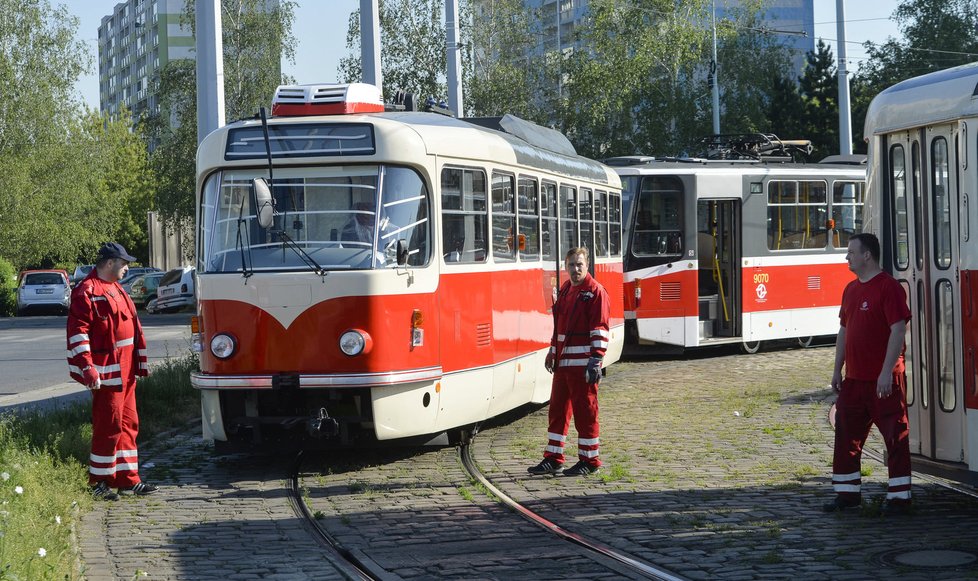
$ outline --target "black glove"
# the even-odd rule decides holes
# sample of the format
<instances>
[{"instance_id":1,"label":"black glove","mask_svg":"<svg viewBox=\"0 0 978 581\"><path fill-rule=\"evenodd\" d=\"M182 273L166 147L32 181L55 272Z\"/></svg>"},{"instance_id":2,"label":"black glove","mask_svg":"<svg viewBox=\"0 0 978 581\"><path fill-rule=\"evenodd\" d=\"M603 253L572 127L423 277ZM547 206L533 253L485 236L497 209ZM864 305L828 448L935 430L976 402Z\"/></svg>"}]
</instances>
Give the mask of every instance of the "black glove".
<instances>
[{"instance_id":1,"label":"black glove","mask_svg":"<svg viewBox=\"0 0 978 581\"><path fill-rule=\"evenodd\" d=\"M588 384L595 384L600 381L601 373L601 359L593 357L589 359L585 372L585 379Z\"/></svg>"}]
</instances>

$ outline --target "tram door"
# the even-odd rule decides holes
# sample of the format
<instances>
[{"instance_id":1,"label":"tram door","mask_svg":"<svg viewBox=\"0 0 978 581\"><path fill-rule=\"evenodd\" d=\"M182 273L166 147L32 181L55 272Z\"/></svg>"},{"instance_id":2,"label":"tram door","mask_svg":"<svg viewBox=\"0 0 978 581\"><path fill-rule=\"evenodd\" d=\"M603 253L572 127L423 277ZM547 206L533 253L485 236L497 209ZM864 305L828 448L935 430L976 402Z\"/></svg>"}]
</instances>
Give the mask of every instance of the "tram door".
<instances>
[{"instance_id":1,"label":"tram door","mask_svg":"<svg viewBox=\"0 0 978 581\"><path fill-rule=\"evenodd\" d=\"M697 205L697 250L699 258L698 287L700 314L701 337L736 337L741 335L741 300L739 230L739 200L698 200Z\"/></svg>"},{"instance_id":2,"label":"tram door","mask_svg":"<svg viewBox=\"0 0 978 581\"><path fill-rule=\"evenodd\" d=\"M959 383L961 362L957 360L955 337L961 337L960 321L957 311L960 304L960 289L958 281L958 210L960 201L955 169L957 163L956 142L957 134L949 124L887 136L887 206L891 217L884 248L888 248L891 270L906 292L913 319L908 329L906 350L911 451L933 459L958 462L964 460L964 401L955 388Z\"/></svg>"}]
</instances>

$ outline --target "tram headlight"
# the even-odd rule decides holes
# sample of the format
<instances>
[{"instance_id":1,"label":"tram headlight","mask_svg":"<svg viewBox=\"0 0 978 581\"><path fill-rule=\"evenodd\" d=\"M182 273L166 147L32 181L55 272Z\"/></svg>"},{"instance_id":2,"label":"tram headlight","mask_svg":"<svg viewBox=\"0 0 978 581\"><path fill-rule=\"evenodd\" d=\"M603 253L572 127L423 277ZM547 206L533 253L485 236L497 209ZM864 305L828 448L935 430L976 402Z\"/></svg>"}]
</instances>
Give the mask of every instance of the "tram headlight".
<instances>
[{"instance_id":1,"label":"tram headlight","mask_svg":"<svg viewBox=\"0 0 978 581\"><path fill-rule=\"evenodd\" d=\"M358 329L351 329L342 334L339 341L339 346L342 352L349 356L355 356L360 354L369 352L372 346L372 340L369 334L362 330Z\"/></svg>"},{"instance_id":2,"label":"tram headlight","mask_svg":"<svg viewBox=\"0 0 978 581\"><path fill-rule=\"evenodd\" d=\"M233 337L227 334L217 334L210 340L210 348L213 355L220 359L226 359L232 355L236 349L236 343Z\"/></svg>"}]
</instances>

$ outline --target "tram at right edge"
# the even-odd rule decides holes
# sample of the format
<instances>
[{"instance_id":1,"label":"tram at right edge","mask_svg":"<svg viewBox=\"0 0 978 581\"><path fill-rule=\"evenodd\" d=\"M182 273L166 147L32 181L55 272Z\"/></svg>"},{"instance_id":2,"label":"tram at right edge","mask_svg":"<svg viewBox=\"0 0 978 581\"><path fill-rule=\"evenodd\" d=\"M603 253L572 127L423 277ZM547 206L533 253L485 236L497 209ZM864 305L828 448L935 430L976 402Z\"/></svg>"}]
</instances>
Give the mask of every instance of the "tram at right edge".
<instances>
[{"instance_id":1,"label":"tram at right edge","mask_svg":"<svg viewBox=\"0 0 978 581\"><path fill-rule=\"evenodd\" d=\"M864 135L868 138L869 156L865 230L879 234L882 248L881 265L903 285L913 317L906 336L907 393L911 446L915 468L973 482L978 480L978 294L978 236L974 199L978 193L977 141L978 129L978 65L971 64L903 81L880 93L872 102L867 115Z\"/></svg>"}]
</instances>

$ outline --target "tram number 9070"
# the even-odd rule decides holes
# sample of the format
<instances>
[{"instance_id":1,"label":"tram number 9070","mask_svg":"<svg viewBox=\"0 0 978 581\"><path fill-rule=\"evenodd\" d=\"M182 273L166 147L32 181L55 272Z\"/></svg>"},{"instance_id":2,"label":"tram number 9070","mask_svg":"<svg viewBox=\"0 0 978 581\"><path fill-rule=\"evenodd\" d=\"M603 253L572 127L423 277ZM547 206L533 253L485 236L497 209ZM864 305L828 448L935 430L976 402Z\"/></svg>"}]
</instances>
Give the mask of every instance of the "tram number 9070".
<instances>
[{"instance_id":1,"label":"tram number 9070","mask_svg":"<svg viewBox=\"0 0 978 581\"><path fill-rule=\"evenodd\" d=\"M753 280L754 284L765 283L769 282L769 273L755 273L753 276Z\"/></svg>"}]
</instances>

